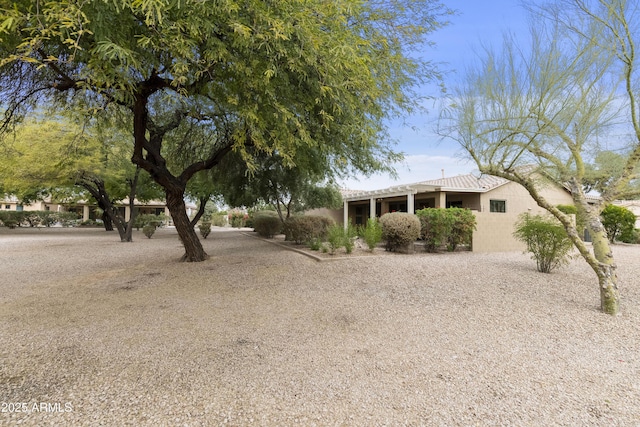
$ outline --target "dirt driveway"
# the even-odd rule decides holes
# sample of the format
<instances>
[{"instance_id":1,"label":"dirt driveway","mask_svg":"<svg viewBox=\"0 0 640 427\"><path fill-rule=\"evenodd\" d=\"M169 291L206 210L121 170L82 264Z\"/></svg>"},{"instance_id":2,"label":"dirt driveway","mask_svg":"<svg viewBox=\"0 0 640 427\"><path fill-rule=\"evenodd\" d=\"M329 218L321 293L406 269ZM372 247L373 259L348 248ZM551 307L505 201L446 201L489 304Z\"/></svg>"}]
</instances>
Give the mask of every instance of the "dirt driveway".
<instances>
[{"instance_id":1,"label":"dirt driveway","mask_svg":"<svg viewBox=\"0 0 640 427\"><path fill-rule=\"evenodd\" d=\"M119 243L116 236L97 229L0 230L0 425L263 426L399 426L539 425L640 426L640 247L615 246L623 299L622 315L615 318L600 314L596 278L581 259L549 276L535 272L535 263L522 253L381 255L323 263L234 230L215 230L203 244L212 259L198 264L178 263L182 250L174 230L160 230L150 240L136 232L134 243Z\"/></svg>"}]
</instances>

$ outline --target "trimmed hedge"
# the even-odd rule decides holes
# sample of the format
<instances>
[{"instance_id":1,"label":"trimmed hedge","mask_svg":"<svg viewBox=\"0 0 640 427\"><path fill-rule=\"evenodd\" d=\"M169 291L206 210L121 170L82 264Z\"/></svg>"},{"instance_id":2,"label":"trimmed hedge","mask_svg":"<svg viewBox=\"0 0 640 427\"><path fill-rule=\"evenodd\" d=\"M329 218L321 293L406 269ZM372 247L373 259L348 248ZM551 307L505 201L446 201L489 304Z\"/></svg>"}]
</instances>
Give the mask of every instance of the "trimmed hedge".
<instances>
[{"instance_id":1,"label":"trimmed hedge","mask_svg":"<svg viewBox=\"0 0 640 427\"><path fill-rule=\"evenodd\" d=\"M253 214L253 225L254 231L258 233L261 237L272 238L276 235L281 233L283 225L278 214L274 211L259 211Z\"/></svg>"},{"instance_id":2,"label":"trimmed hedge","mask_svg":"<svg viewBox=\"0 0 640 427\"><path fill-rule=\"evenodd\" d=\"M49 227L58 223L64 226L71 226L78 222L79 216L73 212L38 211L0 211L0 223L5 226L11 228L18 226L26 225L30 227L35 227L41 225Z\"/></svg>"},{"instance_id":3,"label":"trimmed hedge","mask_svg":"<svg viewBox=\"0 0 640 427\"><path fill-rule=\"evenodd\" d=\"M380 219L380 223L382 227L382 236L386 243L385 250L394 252L398 251L403 252L407 251L407 247L414 243L420 236L420 229L421 231L420 221L416 215L402 212L386 213Z\"/></svg>"},{"instance_id":4,"label":"trimmed hedge","mask_svg":"<svg viewBox=\"0 0 640 427\"><path fill-rule=\"evenodd\" d=\"M425 250L428 252L435 252L445 244L448 251L453 251L460 245L470 245L472 240L472 234L476 227L476 220L474 215L470 210L462 208L426 208L416 212L421 224L421 238L425 243Z\"/></svg>"},{"instance_id":5,"label":"trimmed hedge","mask_svg":"<svg viewBox=\"0 0 640 427\"><path fill-rule=\"evenodd\" d=\"M329 217L313 215L307 215L303 216L296 216L290 217L284 222L283 231L285 235L285 240L289 241L293 241L298 244L304 244L319 239L323 241L326 239L328 230L335 222Z\"/></svg>"}]
</instances>

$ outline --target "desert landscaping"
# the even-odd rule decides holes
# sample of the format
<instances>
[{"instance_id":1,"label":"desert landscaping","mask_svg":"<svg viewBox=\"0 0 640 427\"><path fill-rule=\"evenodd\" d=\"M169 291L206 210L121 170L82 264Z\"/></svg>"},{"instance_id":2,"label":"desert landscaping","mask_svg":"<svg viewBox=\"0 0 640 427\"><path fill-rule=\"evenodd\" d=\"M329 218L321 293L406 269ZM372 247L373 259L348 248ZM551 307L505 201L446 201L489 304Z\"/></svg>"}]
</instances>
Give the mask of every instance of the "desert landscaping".
<instances>
[{"instance_id":1,"label":"desert landscaping","mask_svg":"<svg viewBox=\"0 0 640 427\"><path fill-rule=\"evenodd\" d=\"M640 246L614 245L622 296L622 315L613 317L601 313L596 277L581 258L551 274L538 273L530 256L519 252L482 254L467 252L403 255L384 252L319 261L237 229L217 228L202 242L211 259L201 263L179 263L183 251L174 229L159 229L150 240L135 231L133 243L119 243L117 236L99 229L0 229L0 402L0 425L53 426L219 426L469 426L473 425L564 426L640 426Z\"/></svg>"}]
</instances>

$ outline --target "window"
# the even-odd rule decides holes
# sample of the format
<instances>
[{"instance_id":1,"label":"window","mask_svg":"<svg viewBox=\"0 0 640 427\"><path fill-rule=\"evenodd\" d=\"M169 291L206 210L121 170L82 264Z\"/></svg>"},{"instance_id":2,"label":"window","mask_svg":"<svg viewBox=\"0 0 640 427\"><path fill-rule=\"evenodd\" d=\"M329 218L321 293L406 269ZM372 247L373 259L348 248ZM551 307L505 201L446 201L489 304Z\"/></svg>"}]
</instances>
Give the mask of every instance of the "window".
<instances>
[{"instance_id":1,"label":"window","mask_svg":"<svg viewBox=\"0 0 640 427\"><path fill-rule=\"evenodd\" d=\"M502 200L490 200L490 212L506 213L506 201Z\"/></svg>"},{"instance_id":2,"label":"window","mask_svg":"<svg viewBox=\"0 0 640 427\"><path fill-rule=\"evenodd\" d=\"M11 207L11 205L7 205L9 204L5 205L5 209L10 209Z\"/></svg>"},{"instance_id":3,"label":"window","mask_svg":"<svg viewBox=\"0 0 640 427\"><path fill-rule=\"evenodd\" d=\"M446 207L449 208L462 208L463 206L463 202L461 201L447 201L446 203Z\"/></svg>"}]
</instances>

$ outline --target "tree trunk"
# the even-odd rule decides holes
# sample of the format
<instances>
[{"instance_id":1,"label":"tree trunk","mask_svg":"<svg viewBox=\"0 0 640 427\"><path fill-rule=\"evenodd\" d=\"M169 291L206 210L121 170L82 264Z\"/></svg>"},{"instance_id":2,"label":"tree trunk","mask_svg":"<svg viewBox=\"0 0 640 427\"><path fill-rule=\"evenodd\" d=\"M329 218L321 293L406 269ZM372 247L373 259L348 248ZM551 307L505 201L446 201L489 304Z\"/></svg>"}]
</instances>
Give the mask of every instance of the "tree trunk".
<instances>
[{"instance_id":1,"label":"tree trunk","mask_svg":"<svg viewBox=\"0 0 640 427\"><path fill-rule=\"evenodd\" d=\"M167 206L170 212L172 219L185 250L182 260L188 262L200 262L209 258L204 250L198 237L190 221L186 212L186 208L183 197L184 193L179 190L174 190L166 189L166 198Z\"/></svg>"},{"instance_id":2,"label":"tree trunk","mask_svg":"<svg viewBox=\"0 0 640 427\"><path fill-rule=\"evenodd\" d=\"M617 276L616 271L617 267L615 263L608 238L599 217L594 218L589 218L588 228L592 237L592 243L594 255L598 263L595 270L599 280L600 293L601 299L601 308L603 312L611 315L615 315L619 314L620 296L617 284Z\"/></svg>"},{"instance_id":3,"label":"tree trunk","mask_svg":"<svg viewBox=\"0 0 640 427\"><path fill-rule=\"evenodd\" d=\"M207 197L201 197L199 200L200 203L199 208L196 214L190 223L191 223L191 227L193 228L204 214L206 207L206 205L210 197L210 195L205 196Z\"/></svg>"},{"instance_id":4,"label":"tree trunk","mask_svg":"<svg viewBox=\"0 0 640 427\"><path fill-rule=\"evenodd\" d=\"M100 208L103 210L102 215L102 220L104 225L105 231L112 231L114 230L113 223L111 220L111 218L104 209Z\"/></svg>"}]
</instances>

